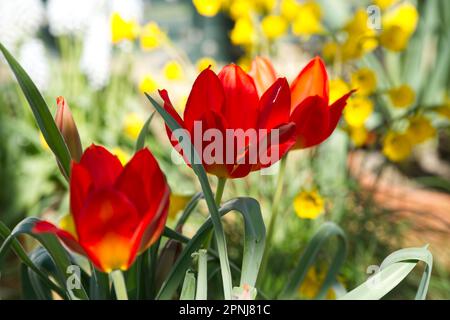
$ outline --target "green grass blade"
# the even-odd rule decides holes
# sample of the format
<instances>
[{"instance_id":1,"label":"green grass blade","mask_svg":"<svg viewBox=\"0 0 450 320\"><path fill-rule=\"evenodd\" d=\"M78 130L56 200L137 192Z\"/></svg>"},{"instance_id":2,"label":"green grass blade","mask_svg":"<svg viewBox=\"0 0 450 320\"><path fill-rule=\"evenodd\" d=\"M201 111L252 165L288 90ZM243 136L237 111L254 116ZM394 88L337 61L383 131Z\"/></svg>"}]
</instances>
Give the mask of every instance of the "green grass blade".
<instances>
[{"instance_id":1,"label":"green grass blade","mask_svg":"<svg viewBox=\"0 0 450 320\"><path fill-rule=\"evenodd\" d=\"M188 270L187 269L185 276L181 293L180 298L180 300L194 300L195 294L196 281L195 276L192 271Z\"/></svg>"},{"instance_id":2,"label":"green grass blade","mask_svg":"<svg viewBox=\"0 0 450 320\"><path fill-rule=\"evenodd\" d=\"M0 42L0 49L10 66L30 106L39 127L48 145L61 165L67 177L70 177L70 168L71 156L62 136L56 125L51 113L45 101L37 88L31 79L25 71L4 46Z\"/></svg>"},{"instance_id":3,"label":"green grass blade","mask_svg":"<svg viewBox=\"0 0 450 320\"><path fill-rule=\"evenodd\" d=\"M155 112L153 112L146 121L139 134L136 143L135 150L138 151L145 147L145 140L147 135L149 131L149 126L155 114Z\"/></svg>"},{"instance_id":4,"label":"green grass blade","mask_svg":"<svg viewBox=\"0 0 450 320\"><path fill-rule=\"evenodd\" d=\"M207 282L208 284L207 275L207 251L204 249L202 249L197 252L198 258L198 264L197 281L196 296L196 300L207 300Z\"/></svg>"}]
</instances>

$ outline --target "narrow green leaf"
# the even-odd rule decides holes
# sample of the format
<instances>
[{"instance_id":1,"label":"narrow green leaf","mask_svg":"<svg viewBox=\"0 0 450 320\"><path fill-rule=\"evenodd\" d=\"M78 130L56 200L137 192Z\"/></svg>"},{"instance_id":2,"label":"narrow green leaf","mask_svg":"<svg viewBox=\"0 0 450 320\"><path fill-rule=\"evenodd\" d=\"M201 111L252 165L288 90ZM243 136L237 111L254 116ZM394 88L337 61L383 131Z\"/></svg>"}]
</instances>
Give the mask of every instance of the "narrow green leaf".
<instances>
[{"instance_id":1,"label":"narrow green leaf","mask_svg":"<svg viewBox=\"0 0 450 320\"><path fill-rule=\"evenodd\" d=\"M347 243L346 236L342 229L333 222L327 222L322 225L308 244L300 259L298 264L292 273L279 297L281 299L291 299L295 296L298 289L305 277L310 267L313 265L317 258L318 254L323 246L331 237L338 237L338 247L333 260L328 270L327 275L316 298L320 299L326 296L328 289L332 286L347 255Z\"/></svg>"},{"instance_id":2,"label":"narrow green leaf","mask_svg":"<svg viewBox=\"0 0 450 320\"><path fill-rule=\"evenodd\" d=\"M136 143L135 150L138 151L145 147L145 140L149 130L149 126L155 114L155 112L153 112L146 121L139 134Z\"/></svg>"},{"instance_id":3,"label":"narrow green leaf","mask_svg":"<svg viewBox=\"0 0 450 320\"><path fill-rule=\"evenodd\" d=\"M176 228L174 229L177 229L186 223L187 220L196 207L199 201L204 198L203 193L199 192L194 195L186 206L181 216L177 222Z\"/></svg>"},{"instance_id":4,"label":"narrow green leaf","mask_svg":"<svg viewBox=\"0 0 450 320\"><path fill-rule=\"evenodd\" d=\"M46 103L39 91L29 76L4 46L0 42L0 49L10 66L15 75L20 86L30 106L39 127L48 145L55 155L58 161L61 165L67 177L70 177L70 165L71 157L63 138L58 129Z\"/></svg>"},{"instance_id":5,"label":"narrow green leaf","mask_svg":"<svg viewBox=\"0 0 450 320\"><path fill-rule=\"evenodd\" d=\"M196 281L195 276L192 271L188 270L187 269L185 276L181 293L180 298L180 300L194 300L195 294Z\"/></svg>"},{"instance_id":6,"label":"narrow green leaf","mask_svg":"<svg viewBox=\"0 0 450 320\"><path fill-rule=\"evenodd\" d=\"M200 249L196 254L198 257L198 264L197 281L196 296L196 300L207 300L207 282L208 284L207 277L207 251L204 249Z\"/></svg>"},{"instance_id":7,"label":"narrow green leaf","mask_svg":"<svg viewBox=\"0 0 450 320\"><path fill-rule=\"evenodd\" d=\"M432 269L432 255L426 247L421 248L410 248L398 250L387 257L381 265L379 271L365 282L339 299L346 300L375 300L380 299L388 293L394 288L412 271L419 261L425 262L426 266L415 298L421 300L425 299L429 284L430 277Z\"/></svg>"}]
</instances>

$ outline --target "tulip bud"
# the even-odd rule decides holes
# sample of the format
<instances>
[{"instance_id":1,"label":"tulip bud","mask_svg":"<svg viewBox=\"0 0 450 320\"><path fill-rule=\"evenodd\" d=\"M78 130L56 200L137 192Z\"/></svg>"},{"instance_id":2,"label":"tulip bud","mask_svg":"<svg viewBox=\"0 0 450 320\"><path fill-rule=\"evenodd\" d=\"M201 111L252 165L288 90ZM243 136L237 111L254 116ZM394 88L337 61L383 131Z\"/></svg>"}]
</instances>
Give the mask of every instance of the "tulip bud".
<instances>
[{"instance_id":1,"label":"tulip bud","mask_svg":"<svg viewBox=\"0 0 450 320\"><path fill-rule=\"evenodd\" d=\"M173 240L169 240L164 247L159 257L157 266L156 271L156 287L158 291L166 279L169 273L176 261L182 250L182 246L180 242ZM181 232L181 228L178 228L177 232Z\"/></svg>"},{"instance_id":2,"label":"tulip bud","mask_svg":"<svg viewBox=\"0 0 450 320\"><path fill-rule=\"evenodd\" d=\"M61 96L56 99L57 103L57 109L55 117L55 121L58 128L61 133L68 148L72 159L79 163L82 153L82 147L79 134L71 112L69 107L64 98Z\"/></svg>"}]
</instances>

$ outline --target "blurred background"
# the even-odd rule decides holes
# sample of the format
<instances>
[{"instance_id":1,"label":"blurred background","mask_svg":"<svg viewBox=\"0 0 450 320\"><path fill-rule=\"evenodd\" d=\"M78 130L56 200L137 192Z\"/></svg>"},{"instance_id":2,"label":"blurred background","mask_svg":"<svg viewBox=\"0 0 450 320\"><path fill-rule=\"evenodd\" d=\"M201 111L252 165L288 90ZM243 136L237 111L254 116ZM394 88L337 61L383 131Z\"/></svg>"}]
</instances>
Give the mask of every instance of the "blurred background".
<instances>
[{"instance_id":1,"label":"blurred background","mask_svg":"<svg viewBox=\"0 0 450 320\"><path fill-rule=\"evenodd\" d=\"M261 290L276 292L280 289L309 239L320 224L329 219L338 223L348 234L350 251L339 279L340 287L329 291L328 299L336 298L340 290L353 288L367 279L369 266L380 264L389 253L403 247L429 245L435 261L428 297L434 299L450 299L450 254L448 247L450 236L450 2L445 0L427 1L376 0L372 1L220 0L0 0L0 40L16 57L41 91L54 114L56 110L56 97L63 95L72 109L84 147L94 143L101 144L112 150L124 164L132 154L138 134L153 110L142 93L167 88L178 111L182 112L193 81L199 72L210 65L215 72L232 61L249 72L253 57L260 55L271 58L278 74L292 80L309 60L317 54L325 60L330 80L330 100L334 100L355 87L359 91L350 99L339 128L328 140L317 148L292 152L289 157L280 219L274 234L275 246ZM0 219L11 228L26 216L40 216L55 221L68 212L67 185L57 169L53 156L38 129L26 101L7 64L1 56L0 68ZM169 224L173 224L186 202L199 189L194 174L187 166L172 164L170 146L161 118L155 115L147 143L167 175L173 194ZM251 196L260 201L265 218L269 217L277 176L255 173L246 178L228 182L224 197ZM313 298L323 280L333 247L331 242L299 289L299 299ZM12 254L0 276L0 299L14 298L20 296L19 263ZM230 257L237 262L241 260L242 224L236 216L226 218L226 230L230 245ZM422 271L419 267L387 299L412 299ZM183 232L191 236L208 212L201 205Z\"/></svg>"}]
</instances>

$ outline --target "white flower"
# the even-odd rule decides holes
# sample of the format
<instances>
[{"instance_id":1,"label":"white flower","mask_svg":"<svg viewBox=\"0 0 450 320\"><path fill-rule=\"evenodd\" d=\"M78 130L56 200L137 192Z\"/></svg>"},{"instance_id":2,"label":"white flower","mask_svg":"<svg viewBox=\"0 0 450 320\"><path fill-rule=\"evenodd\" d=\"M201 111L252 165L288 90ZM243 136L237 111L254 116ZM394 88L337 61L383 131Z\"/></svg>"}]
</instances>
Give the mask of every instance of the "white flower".
<instances>
[{"instance_id":1,"label":"white flower","mask_svg":"<svg viewBox=\"0 0 450 320\"><path fill-rule=\"evenodd\" d=\"M8 48L14 51L20 41L34 36L35 34L44 23L44 7L41 0L0 0L0 41Z\"/></svg>"},{"instance_id":2,"label":"white flower","mask_svg":"<svg viewBox=\"0 0 450 320\"><path fill-rule=\"evenodd\" d=\"M109 80L111 59L112 49L110 39L109 17L103 15L98 15L90 20L91 22L86 32L83 43L83 49L80 63L80 67L87 77L91 86L95 89L99 89L105 86Z\"/></svg>"},{"instance_id":3,"label":"white flower","mask_svg":"<svg viewBox=\"0 0 450 320\"><path fill-rule=\"evenodd\" d=\"M119 13L121 17L127 20L134 20L140 23L143 17L144 5L142 0L111 0L111 12L115 12Z\"/></svg>"},{"instance_id":4,"label":"white flower","mask_svg":"<svg viewBox=\"0 0 450 320\"><path fill-rule=\"evenodd\" d=\"M49 62L46 55L45 46L41 40L34 38L35 39L30 39L23 43L21 47L19 52L18 59L21 65L28 74L38 88L40 90L44 91L47 89L49 82Z\"/></svg>"}]
</instances>

